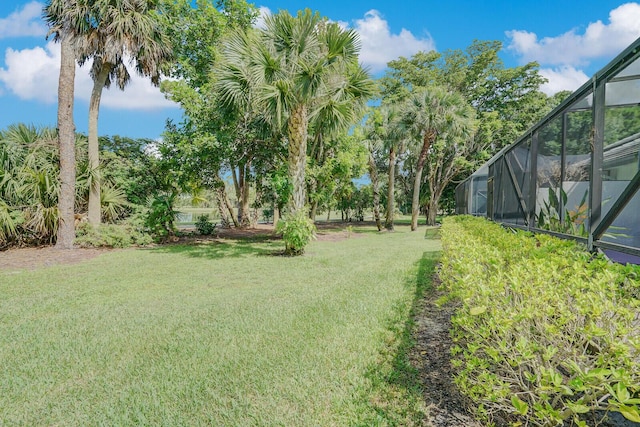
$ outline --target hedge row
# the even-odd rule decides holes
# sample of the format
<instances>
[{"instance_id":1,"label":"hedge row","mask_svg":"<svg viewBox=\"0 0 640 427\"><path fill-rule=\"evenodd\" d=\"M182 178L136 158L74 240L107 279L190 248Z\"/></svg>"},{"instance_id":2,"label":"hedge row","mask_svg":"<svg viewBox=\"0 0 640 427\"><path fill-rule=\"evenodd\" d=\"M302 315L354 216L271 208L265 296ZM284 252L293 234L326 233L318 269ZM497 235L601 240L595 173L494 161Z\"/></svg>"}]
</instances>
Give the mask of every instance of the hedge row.
<instances>
[{"instance_id":1,"label":"hedge row","mask_svg":"<svg viewBox=\"0 0 640 427\"><path fill-rule=\"evenodd\" d=\"M608 411L620 412L628 420L640 422L640 312L638 268L613 265L601 256L594 257L574 242L507 229L481 218L459 216L446 219L442 227L443 256L440 276L451 297L462 304L452 319L454 343L453 362L457 372L456 381L461 390L477 403L480 415L488 419L499 413L517 424L545 426L567 423L583 426L596 422Z\"/></svg>"}]
</instances>

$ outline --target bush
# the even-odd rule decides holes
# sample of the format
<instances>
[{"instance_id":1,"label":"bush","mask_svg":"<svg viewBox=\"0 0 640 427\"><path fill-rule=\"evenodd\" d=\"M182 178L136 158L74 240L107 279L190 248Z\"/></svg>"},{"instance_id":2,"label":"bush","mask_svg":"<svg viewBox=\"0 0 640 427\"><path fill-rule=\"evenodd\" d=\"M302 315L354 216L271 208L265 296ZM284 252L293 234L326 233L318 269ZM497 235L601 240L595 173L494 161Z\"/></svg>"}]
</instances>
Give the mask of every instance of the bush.
<instances>
[{"instance_id":1,"label":"bush","mask_svg":"<svg viewBox=\"0 0 640 427\"><path fill-rule=\"evenodd\" d=\"M75 244L81 247L102 247L123 248L135 245L146 245L152 243L152 238L150 235L135 229L132 225L127 223L119 224L104 224L99 227L95 227L88 223L81 223L76 230L76 235Z\"/></svg>"},{"instance_id":2,"label":"bush","mask_svg":"<svg viewBox=\"0 0 640 427\"><path fill-rule=\"evenodd\" d=\"M176 195L172 194L165 194L157 195L148 200L148 209L145 220L145 226L158 242L163 242L174 236L177 230L175 223L178 213L174 208L174 204Z\"/></svg>"},{"instance_id":3,"label":"bush","mask_svg":"<svg viewBox=\"0 0 640 427\"><path fill-rule=\"evenodd\" d=\"M303 254L305 248L315 236L316 229L313 221L306 216L304 212L298 212L298 213L284 220L279 221L276 228L276 232L281 234L286 246L285 250L285 254L294 256Z\"/></svg>"},{"instance_id":4,"label":"bush","mask_svg":"<svg viewBox=\"0 0 640 427\"><path fill-rule=\"evenodd\" d=\"M197 217L197 222L194 224L199 234L204 235L209 235L213 234L217 224L211 222L209 219L209 215L204 214Z\"/></svg>"},{"instance_id":5,"label":"bush","mask_svg":"<svg viewBox=\"0 0 640 427\"><path fill-rule=\"evenodd\" d=\"M640 287L637 268L612 265L599 255L594 258L576 243L547 236L506 230L487 220L465 216L446 219L442 227L443 255L440 275L452 298L462 303L452 320L454 341L453 362L457 372L456 382L462 391L479 404L479 414L489 418L498 411L528 425L559 425L569 421L581 426L603 414L598 411L617 411L630 420L640 423L640 301L633 297Z\"/></svg>"}]
</instances>

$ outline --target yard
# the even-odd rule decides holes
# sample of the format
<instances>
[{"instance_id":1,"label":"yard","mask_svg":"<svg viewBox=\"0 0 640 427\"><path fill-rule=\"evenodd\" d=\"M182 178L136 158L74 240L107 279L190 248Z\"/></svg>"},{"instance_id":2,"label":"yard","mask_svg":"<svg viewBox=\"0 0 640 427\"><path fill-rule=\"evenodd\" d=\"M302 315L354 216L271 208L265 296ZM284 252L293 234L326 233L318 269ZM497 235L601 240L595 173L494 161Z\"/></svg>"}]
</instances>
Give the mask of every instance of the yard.
<instances>
[{"instance_id":1,"label":"yard","mask_svg":"<svg viewBox=\"0 0 640 427\"><path fill-rule=\"evenodd\" d=\"M408 356L412 313L417 298L429 283L441 243L400 225L395 233L378 233L371 227L326 231L308 247L304 257L281 257L282 243L263 233L238 239L229 237L152 248L109 251L83 262L26 269L0 267L0 425L408 425L424 423L427 409Z\"/></svg>"}]
</instances>

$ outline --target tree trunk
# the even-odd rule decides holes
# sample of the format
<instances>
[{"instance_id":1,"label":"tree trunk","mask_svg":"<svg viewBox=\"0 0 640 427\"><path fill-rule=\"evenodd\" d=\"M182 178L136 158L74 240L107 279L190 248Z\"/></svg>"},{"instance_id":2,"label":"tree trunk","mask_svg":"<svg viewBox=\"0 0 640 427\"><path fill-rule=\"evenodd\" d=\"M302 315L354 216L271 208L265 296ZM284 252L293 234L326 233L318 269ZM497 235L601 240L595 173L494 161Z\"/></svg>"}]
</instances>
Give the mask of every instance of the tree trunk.
<instances>
[{"instance_id":1,"label":"tree trunk","mask_svg":"<svg viewBox=\"0 0 640 427\"><path fill-rule=\"evenodd\" d=\"M314 223L316 218L317 213L318 201L316 200L315 199L312 203L312 204L310 212L310 218Z\"/></svg>"},{"instance_id":2,"label":"tree trunk","mask_svg":"<svg viewBox=\"0 0 640 427\"><path fill-rule=\"evenodd\" d=\"M223 192L221 188L216 188L215 191L216 203L218 208L219 216L220 214L221 227L229 227L231 224L231 219L229 215L228 211L224 202L224 196Z\"/></svg>"},{"instance_id":3,"label":"tree trunk","mask_svg":"<svg viewBox=\"0 0 640 427\"><path fill-rule=\"evenodd\" d=\"M226 208L233 223L234 227L239 228L239 223L237 217L235 216L233 208L229 200L226 190L226 186L223 180L216 174L215 178L216 180L216 191L218 195L218 199L222 201L222 205Z\"/></svg>"},{"instance_id":4,"label":"tree trunk","mask_svg":"<svg viewBox=\"0 0 640 427\"><path fill-rule=\"evenodd\" d=\"M292 111L288 121L288 136L289 140L288 155L288 167L289 177L293 187L292 196L290 203L290 215L294 215L303 210L305 206L306 196L305 170L306 166L307 132L308 123L307 118L307 107L303 104L298 106Z\"/></svg>"},{"instance_id":5,"label":"tree trunk","mask_svg":"<svg viewBox=\"0 0 640 427\"><path fill-rule=\"evenodd\" d=\"M427 208L427 226L436 226L436 218L438 210L439 205L439 201L442 195L442 190L432 189L431 192L431 196L428 203Z\"/></svg>"},{"instance_id":6,"label":"tree trunk","mask_svg":"<svg viewBox=\"0 0 640 427\"><path fill-rule=\"evenodd\" d=\"M309 180L311 181L309 187L310 187L309 192L310 195L309 200L311 207L309 214L309 218L313 221L315 222L315 219L317 211L318 204L317 197L316 200L312 200L311 194L312 195L314 195L317 190L318 184L318 180L314 177L313 177Z\"/></svg>"},{"instance_id":7,"label":"tree trunk","mask_svg":"<svg viewBox=\"0 0 640 427\"><path fill-rule=\"evenodd\" d=\"M59 77L57 122L58 130L58 140L60 155L60 179L61 185L58 200L58 223L56 249L72 249L75 237L75 220L74 216L75 194L75 169L76 165L75 154L75 127L73 117L75 69L75 58L71 42L68 36L63 33L61 41L61 64Z\"/></svg>"},{"instance_id":8,"label":"tree trunk","mask_svg":"<svg viewBox=\"0 0 640 427\"><path fill-rule=\"evenodd\" d=\"M227 194L224 186L220 190L225 205L228 211L234 226L234 227L239 228L240 226L239 222L234 212L233 206L232 206Z\"/></svg>"},{"instance_id":9,"label":"tree trunk","mask_svg":"<svg viewBox=\"0 0 640 427\"><path fill-rule=\"evenodd\" d=\"M428 226L432 226L436 225L436 218L438 207L438 201L433 195L429 201L427 209L427 224Z\"/></svg>"},{"instance_id":10,"label":"tree trunk","mask_svg":"<svg viewBox=\"0 0 640 427\"><path fill-rule=\"evenodd\" d=\"M99 74L94 78L94 82L90 100L88 126L88 157L90 176L89 196L88 207L88 222L94 225L100 225L101 221L101 196L100 192L101 180L101 176L99 166L99 151L98 128L98 121L101 95L110 71L111 66L108 64L102 64Z\"/></svg>"},{"instance_id":11,"label":"tree trunk","mask_svg":"<svg viewBox=\"0 0 640 427\"><path fill-rule=\"evenodd\" d=\"M395 147L391 147L389 153L389 168L388 191L388 196L386 212L385 224L385 228L390 231L394 231L394 215L395 211L394 198L395 170L396 156Z\"/></svg>"},{"instance_id":12,"label":"tree trunk","mask_svg":"<svg viewBox=\"0 0 640 427\"><path fill-rule=\"evenodd\" d=\"M249 203L249 181L247 178L248 171L250 168L250 163L244 164L238 168L239 176L238 180L239 190L239 198L238 221L241 227L248 227L251 223Z\"/></svg>"},{"instance_id":13,"label":"tree trunk","mask_svg":"<svg viewBox=\"0 0 640 427\"><path fill-rule=\"evenodd\" d=\"M238 223L241 223L242 213L241 208L242 210L241 202L242 198L240 182L239 174L240 167L235 165L231 164L231 174L234 186L236 201L236 206Z\"/></svg>"},{"instance_id":14,"label":"tree trunk","mask_svg":"<svg viewBox=\"0 0 640 427\"><path fill-rule=\"evenodd\" d=\"M412 208L411 231L417 230L420 205L419 200L422 175L428 152L433 139L435 138L435 133L430 131L425 133L423 144L417 163L413 189L412 202Z\"/></svg>"},{"instance_id":15,"label":"tree trunk","mask_svg":"<svg viewBox=\"0 0 640 427\"><path fill-rule=\"evenodd\" d=\"M371 181L373 196L373 210L374 218L378 231L382 231L382 225L380 215L380 193L377 168L376 169L375 160L371 153L369 156L369 173Z\"/></svg>"},{"instance_id":16,"label":"tree trunk","mask_svg":"<svg viewBox=\"0 0 640 427\"><path fill-rule=\"evenodd\" d=\"M274 203L273 208L273 221L274 227L276 226L280 218L280 211L277 205L277 204Z\"/></svg>"}]
</instances>

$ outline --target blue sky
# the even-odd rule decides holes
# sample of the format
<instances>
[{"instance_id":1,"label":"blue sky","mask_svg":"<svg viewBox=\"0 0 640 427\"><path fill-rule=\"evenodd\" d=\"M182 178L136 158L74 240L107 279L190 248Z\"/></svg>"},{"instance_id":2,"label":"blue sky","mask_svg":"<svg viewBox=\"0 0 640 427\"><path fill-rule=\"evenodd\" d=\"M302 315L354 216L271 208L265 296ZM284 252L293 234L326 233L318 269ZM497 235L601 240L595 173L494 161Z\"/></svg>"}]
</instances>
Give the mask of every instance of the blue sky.
<instances>
[{"instance_id":1,"label":"blue sky","mask_svg":"<svg viewBox=\"0 0 640 427\"><path fill-rule=\"evenodd\" d=\"M361 62L377 75L383 74L386 62L401 56L407 57L420 50L465 49L474 39L502 41L504 48L500 56L508 67L532 61L539 61L542 74L550 80L543 90L550 94L563 89L574 90L640 35L640 2L600 0L562 1L466 0L405 0L391 1L321 0L317 1L265 0L256 3L263 14L275 13L282 8L294 13L299 9L307 7L359 32L362 41ZM0 4L0 129L17 122L31 123L39 126L55 126L59 53L59 46L45 39L46 29L40 18L43 1L3 0ZM176 105L164 99L160 92L143 79L137 77L123 93L115 88L104 92L100 113L99 134L160 138L167 118L179 120L182 113ZM75 120L78 131L86 132L91 81L86 67L77 71Z\"/></svg>"}]
</instances>

